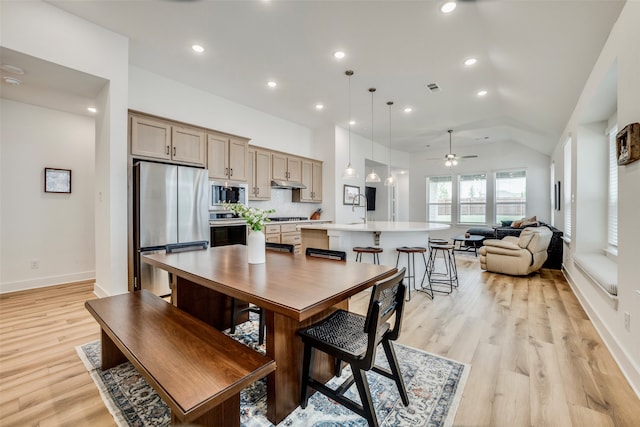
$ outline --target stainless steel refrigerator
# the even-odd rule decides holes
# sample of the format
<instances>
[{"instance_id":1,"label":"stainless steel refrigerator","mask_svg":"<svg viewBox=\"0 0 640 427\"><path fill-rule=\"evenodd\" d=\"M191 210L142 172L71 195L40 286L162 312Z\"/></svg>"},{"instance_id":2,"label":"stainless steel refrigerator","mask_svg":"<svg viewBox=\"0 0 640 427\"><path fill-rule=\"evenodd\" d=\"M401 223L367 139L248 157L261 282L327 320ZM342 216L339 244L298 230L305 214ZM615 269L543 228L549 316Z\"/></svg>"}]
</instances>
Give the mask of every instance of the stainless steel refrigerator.
<instances>
[{"instance_id":1,"label":"stainless steel refrigerator","mask_svg":"<svg viewBox=\"0 0 640 427\"><path fill-rule=\"evenodd\" d=\"M205 169L140 161L134 165L134 218L135 222L134 241L135 249L134 286L136 290L145 289L163 297L170 294L169 277L167 272L140 261L140 255L200 248L206 248L210 237L208 210L208 171Z\"/></svg>"}]
</instances>

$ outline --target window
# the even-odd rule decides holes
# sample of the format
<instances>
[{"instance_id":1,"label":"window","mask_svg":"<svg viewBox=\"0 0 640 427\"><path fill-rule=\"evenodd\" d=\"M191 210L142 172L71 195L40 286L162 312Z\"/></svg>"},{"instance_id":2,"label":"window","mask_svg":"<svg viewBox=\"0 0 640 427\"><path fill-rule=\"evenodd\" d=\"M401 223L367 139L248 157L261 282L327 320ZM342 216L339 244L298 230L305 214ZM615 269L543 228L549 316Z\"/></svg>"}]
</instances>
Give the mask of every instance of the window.
<instances>
[{"instance_id":1,"label":"window","mask_svg":"<svg viewBox=\"0 0 640 427\"><path fill-rule=\"evenodd\" d=\"M452 210L452 176L441 176L439 177L431 177L427 178L428 197L427 216L427 220L430 222L442 222L451 223L452 219L451 208Z\"/></svg>"},{"instance_id":2,"label":"window","mask_svg":"<svg viewBox=\"0 0 640 427\"><path fill-rule=\"evenodd\" d=\"M495 188L495 205L496 221L498 224L502 221L511 221L518 220L526 216L526 171L505 171L496 173Z\"/></svg>"},{"instance_id":3,"label":"window","mask_svg":"<svg viewBox=\"0 0 640 427\"><path fill-rule=\"evenodd\" d=\"M571 217L571 151L572 153L571 144L571 139L568 139L564 147L564 187L562 190L564 201L563 200L564 214L564 223L565 227L564 232L564 236L570 240L571 234L571 228L572 224Z\"/></svg>"},{"instance_id":4,"label":"window","mask_svg":"<svg viewBox=\"0 0 640 427\"><path fill-rule=\"evenodd\" d=\"M461 175L459 183L459 223L482 224L486 223L486 174L472 174L468 175Z\"/></svg>"},{"instance_id":5,"label":"window","mask_svg":"<svg viewBox=\"0 0 640 427\"><path fill-rule=\"evenodd\" d=\"M616 141L617 127L614 127L609 134L609 168L608 191L608 206L607 229L607 242L609 249L613 249L615 251L617 248L617 231L618 197L618 169L617 158Z\"/></svg>"}]
</instances>

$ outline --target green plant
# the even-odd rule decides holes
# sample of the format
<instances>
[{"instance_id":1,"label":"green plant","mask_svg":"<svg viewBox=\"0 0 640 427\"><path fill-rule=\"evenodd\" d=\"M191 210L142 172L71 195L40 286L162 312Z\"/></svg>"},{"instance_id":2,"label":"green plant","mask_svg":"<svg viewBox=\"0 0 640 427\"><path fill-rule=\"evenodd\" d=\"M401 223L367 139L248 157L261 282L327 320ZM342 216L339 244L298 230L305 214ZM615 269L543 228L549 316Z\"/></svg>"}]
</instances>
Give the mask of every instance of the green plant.
<instances>
[{"instance_id":1,"label":"green plant","mask_svg":"<svg viewBox=\"0 0 640 427\"><path fill-rule=\"evenodd\" d=\"M270 222L268 215L275 212L275 209L265 210L240 204L223 203L224 208L233 212L246 220L249 228L254 231L261 231L265 223Z\"/></svg>"}]
</instances>

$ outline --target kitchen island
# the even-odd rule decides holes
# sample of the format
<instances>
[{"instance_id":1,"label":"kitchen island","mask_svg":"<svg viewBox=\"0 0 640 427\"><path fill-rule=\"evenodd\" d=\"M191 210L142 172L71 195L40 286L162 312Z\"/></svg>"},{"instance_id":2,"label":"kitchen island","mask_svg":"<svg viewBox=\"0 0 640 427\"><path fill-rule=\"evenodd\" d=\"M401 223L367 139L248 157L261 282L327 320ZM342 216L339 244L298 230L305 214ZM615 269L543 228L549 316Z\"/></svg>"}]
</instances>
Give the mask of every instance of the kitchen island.
<instances>
[{"instance_id":1,"label":"kitchen island","mask_svg":"<svg viewBox=\"0 0 640 427\"><path fill-rule=\"evenodd\" d=\"M383 252L379 255L380 263L386 265L395 266L397 257L396 247L405 246L416 246L427 247L428 241L428 233L432 231L450 229L449 225L436 223L414 222L368 221L367 223L344 224L317 224L301 225L297 228L301 231L303 253L307 247L345 251L349 259L355 259L355 253L351 250L357 246L377 246L382 248ZM416 267L419 278L424 274L424 264L416 259ZM365 255L362 261L372 263L372 258ZM406 257L401 257L400 266L406 266Z\"/></svg>"}]
</instances>

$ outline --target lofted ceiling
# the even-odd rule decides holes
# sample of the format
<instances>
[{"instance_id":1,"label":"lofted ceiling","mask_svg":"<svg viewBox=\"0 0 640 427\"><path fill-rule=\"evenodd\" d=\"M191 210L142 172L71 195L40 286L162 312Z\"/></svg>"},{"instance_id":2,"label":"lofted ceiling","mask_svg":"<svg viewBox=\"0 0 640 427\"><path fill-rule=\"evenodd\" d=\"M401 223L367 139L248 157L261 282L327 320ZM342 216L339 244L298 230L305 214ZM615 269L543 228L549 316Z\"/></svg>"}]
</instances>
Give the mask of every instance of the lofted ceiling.
<instances>
[{"instance_id":1,"label":"lofted ceiling","mask_svg":"<svg viewBox=\"0 0 640 427\"><path fill-rule=\"evenodd\" d=\"M449 146L447 129L452 129L455 146L504 141L522 144L547 154L552 152L624 2L616 0L475 0L459 1L454 13L443 14L437 1L215 0L48 0L51 4L130 39L130 64L313 129L333 124L348 128L349 82L344 70L351 69L351 116L356 123L351 130L370 139L372 131L372 100L368 88L377 88L373 98L373 133L375 142L400 150L414 152ZM201 54L193 53L191 46L198 43L207 49ZM473 67L463 66L464 60L473 56L478 61ZM391 138L389 142L389 101L395 101L391 111ZM337 61L332 54L341 49L347 57ZM432 93L426 86L435 82L441 90ZM279 83L275 89L265 85L270 79ZM477 95L479 89L488 91L484 98ZM325 105L321 111L315 108L317 102Z\"/></svg>"}]
</instances>

